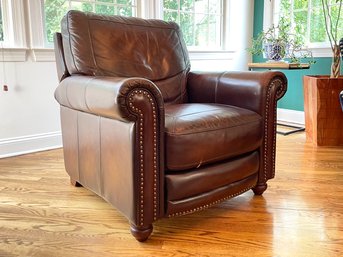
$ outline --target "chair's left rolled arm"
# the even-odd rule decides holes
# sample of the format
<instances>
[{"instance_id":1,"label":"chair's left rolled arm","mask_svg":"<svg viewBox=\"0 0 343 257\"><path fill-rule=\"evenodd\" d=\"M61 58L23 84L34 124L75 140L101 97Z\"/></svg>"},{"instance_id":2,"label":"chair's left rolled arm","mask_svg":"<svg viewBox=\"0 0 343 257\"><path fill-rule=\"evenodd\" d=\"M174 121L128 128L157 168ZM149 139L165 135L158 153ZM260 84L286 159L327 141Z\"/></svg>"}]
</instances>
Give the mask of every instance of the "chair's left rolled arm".
<instances>
[{"instance_id":1,"label":"chair's left rolled arm","mask_svg":"<svg viewBox=\"0 0 343 257\"><path fill-rule=\"evenodd\" d=\"M55 92L55 98L61 105L70 109L91 114L97 116L119 121L123 123L134 123L133 127L132 136L130 136L130 144L133 145L132 161L132 165L122 164L122 168L115 172L129 173L128 167L132 167L133 175L127 177L132 177L134 181L125 181L113 182L114 186L118 183L118 191L113 190L113 199L117 199L116 194L122 193L121 185L126 185L134 191L129 195L133 195L133 199L122 199L122 202L112 202L112 204L128 217L134 228L140 230L149 230L153 221L158 219L163 211L163 172L164 168L163 165L164 149L163 145L164 117L164 105L161 93L155 84L147 79L139 78L124 78L80 76L78 75L65 78L60 84ZM99 188L97 194L102 195L103 188ZM114 142L108 144L116 144L116 138L111 138ZM109 197L107 192L107 198L112 199L112 196Z\"/></svg>"},{"instance_id":2,"label":"chair's left rolled arm","mask_svg":"<svg viewBox=\"0 0 343 257\"><path fill-rule=\"evenodd\" d=\"M84 76L72 76L65 79L60 83L55 92L55 99L62 105L69 108L105 117L121 120L135 120L135 111L132 107L134 103L140 105L149 98L145 97L141 98L135 92L139 90L147 96L149 95L156 103L156 107L164 113L164 107L162 95L156 85L152 82L143 78L102 77Z\"/></svg>"}]
</instances>

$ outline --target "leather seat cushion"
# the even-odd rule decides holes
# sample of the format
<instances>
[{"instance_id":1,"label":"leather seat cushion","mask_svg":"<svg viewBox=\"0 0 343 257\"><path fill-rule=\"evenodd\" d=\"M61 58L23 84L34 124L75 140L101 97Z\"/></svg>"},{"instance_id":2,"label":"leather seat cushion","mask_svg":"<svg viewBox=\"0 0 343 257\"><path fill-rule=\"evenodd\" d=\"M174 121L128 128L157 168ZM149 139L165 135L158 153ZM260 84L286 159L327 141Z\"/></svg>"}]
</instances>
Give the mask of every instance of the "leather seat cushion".
<instances>
[{"instance_id":1,"label":"leather seat cushion","mask_svg":"<svg viewBox=\"0 0 343 257\"><path fill-rule=\"evenodd\" d=\"M204 165L241 155L255 150L261 146L263 130L262 117L258 114L249 110L227 105L215 104L203 104L196 103L192 104L165 105L165 148L166 166L167 170L182 170L194 168Z\"/></svg>"}]
</instances>

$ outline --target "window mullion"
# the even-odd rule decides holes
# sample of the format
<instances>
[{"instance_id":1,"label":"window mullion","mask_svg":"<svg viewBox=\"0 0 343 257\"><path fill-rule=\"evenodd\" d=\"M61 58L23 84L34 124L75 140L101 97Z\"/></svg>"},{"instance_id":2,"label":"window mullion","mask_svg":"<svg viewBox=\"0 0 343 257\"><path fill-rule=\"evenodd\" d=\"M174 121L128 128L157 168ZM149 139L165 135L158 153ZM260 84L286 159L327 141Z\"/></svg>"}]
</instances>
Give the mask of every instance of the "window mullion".
<instances>
[{"instance_id":1,"label":"window mullion","mask_svg":"<svg viewBox=\"0 0 343 257\"><path fill-rule=\"evenodd\" d=\"M0 62L7 61L21 62L26 60L26 38L25 27L27 23L25 22L24 9L24 0L0 0L2 9L3 34L4 38L0 45Z\"/></svg>"},{"instance_id":2,"label":"window mullion","mask_svg":"<svg viewBox=\"0 0 343 257\"><path fill-rule=\"evenodd\" d=\"M182 0L177 0L178 2L178 11L177 9L178 17L178 25L179 23L181 27L181 5L180 1Z\"/></svg>"},{"instance_id":3,"label":"window mullion","mask_svg":"<svg viewBox=\"0 0 343 257\"><path fill-rule=\"evenodd\" d=\"M196 22L195 24L196 19L195 4L195 2L194 2L192 7L193 19L192 34L193 39L192 41L195 46L196 38Z\"/></svg>"},{"instance_id":4,"label":"window mullion","mask_svg":"<svg viewBox=\"0 0 343 257\"><path fill-rule=\"evenodd\" d=\"M294 0L289 1L291 2L291 11L290 9L291 13L291 21L294 21Z\"/></svg>"},{"instance_id":5,"label":"window mullion","mask_svg":"<svg viewBox=\"0 0 343 257\"><path fill-rule=\"evenodd\" d=\"M0 0L0 5L1 9L0 12L1 16L2 30L2 35L4 36L3 33L3 28L4 24L3 19L3 14L2 14L4 9L3 6L2 0ZM3 38L1 41L1 42L4 41L4 37Z\"/></svg>"},{"instance_id":6,"label":"window mullion","mask_svg":"<svg viewBox=\"0 0 343 257\"><path fill-rule=\"evenodd\" d=\"M26 41L25 23L26 24L24 17L24 10L23 1L13 0L2 0L3 16L3 22L4 42L4 46L10 47L23 48L27 46Z\"/></svg>"},{"instance_id":7,"label":"window mullion","mask_svg":"<svg viewBox=\"0 0 343 257\"><path fill-rule=\"evenodd\" d=\"M2 0L2 11L3 17L2 15L3 24L3 28L4 42L2 46L5 47L9 47L14 45L13 25L13 21L12 17L11 8L10 2L7 0Z\"/></svg>"},{"instance_id":8,"label":"window mullion","mask_svg":"<svg viewBox=\"0 0 343 257\"><path fill-rule=\"evenodd\" d=\"M45 30L43 20L44 22L44 0L30 0L29 8L29 12L30 34L30 44L32 48L44 48L45 46Z\"/></svg>"},{"instance_id":9,"label":"window mullion","mask_svg":"<svg viewBox=\"0 0 343 257\"><path fill-rule=\"evenodd\" d=\"M306 45L309 45L310 41L310 37L311 33L310 34L311 28L311 22L312 6L312 0L309 0L308 4L307 17L308 17L307 24L307 28L305 40L306 40Z\"/></svg>"},{"instance_id":10,"label":"window mullion","mask_svg":"<svg viewBox=\"0 0 343 257\"><path fill-rule=\"evenodd\" d=\"M207 17L207 33L208 31L207 36L207 40L206 44L209 45L210 39L210 32L209 34L210 30L210 13L209 0L207 0L207 14L205 14Z\"/></svg>"}]
</instances>

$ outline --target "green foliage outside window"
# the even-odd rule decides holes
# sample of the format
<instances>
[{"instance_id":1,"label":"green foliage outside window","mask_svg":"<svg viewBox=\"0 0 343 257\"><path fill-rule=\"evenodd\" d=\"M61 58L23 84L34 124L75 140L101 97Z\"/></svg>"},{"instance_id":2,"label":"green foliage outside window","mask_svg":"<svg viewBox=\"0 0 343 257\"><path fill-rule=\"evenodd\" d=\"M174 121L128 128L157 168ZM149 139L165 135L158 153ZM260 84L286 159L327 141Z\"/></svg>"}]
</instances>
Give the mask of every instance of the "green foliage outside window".
<instances>
[{"instance_id":1,"label":"green foliage outside window","mask_svg":"<svg viewBox=\"0 0 343 257\"><path fill-rule=\"evenodd\" d=\"M322 4L322 0L294 0L292 6L292 1L286 0L280 0L280 16L284 18L293 23L294 27L294 33L298 34L303 36L305 42L312 43L318 43L327 42L328 40L325 28L325 20L323 15ZM336 0L329 0L330 4L330 13L335 21L338 14L338 5ZM339 30L340 37L343 37L343 20L341 19L338 26Z\"/></svg>"},{"instance_id":2,"label":"green foliage outside window","mask_svg":"<svg viewBox=\"0 0 343 257\"><path fill-rule=\"evenodd\" d=\"M183 33L185 41L188 46L209 47L220 48L221 44L222 22L222 0L163 0L164 12L164 20L169 21L173 21L179 24ZM87 0L82 1L64 0L44 0L45 20L46 37L48 42L53 42L53 36L55 32L60 31L60 22L64 14L70 9L79 10L87 12L94 12L99 14L129 16L135 16L134 6L136 1L132 0Z\"/></svg>"},{"instance_id":3,"label":"green foliage outside window","mask_svg":"<svg viewBox=\"0 0 343 257\"><path fill-rule=\"evenodd\" d=\"M44 2L45 18L45 25L47 40L49 42L53 42L53 36L55 32L60 31L60 22L64 14L67 12L68 8L68 3L64 0L45 0Z\"/></svg>"},{"instance_id":4,"label":"green foliage outside window","mask_svg":"<svg viewBox=\"0 0 343 257\"><path fill-rule=\"evenodd\" d=\"M164 20L178 23L183 33L183 36L187 46L206 47L220 48L221 44L222 9L221 0L182 0L178 1L172 0L163 0L163 6Z\"/></svg>"},{"instance_id":5,"label":"green foliage outside window","mask_svg":"<svg viewBox=\"0 0 343 257\"><path fill-rule=\"evenodd\" d=\"M94 12L100 14L110 15L133 16L134 14L133 8L134 0L90 0L86 2L62 0L44 0L45 22L46 36L49 43L53 42L53 37L54 33L60 31L60 22L65 13L70 9L83 11L86 12Z\"/></svg>"}]
</instances>

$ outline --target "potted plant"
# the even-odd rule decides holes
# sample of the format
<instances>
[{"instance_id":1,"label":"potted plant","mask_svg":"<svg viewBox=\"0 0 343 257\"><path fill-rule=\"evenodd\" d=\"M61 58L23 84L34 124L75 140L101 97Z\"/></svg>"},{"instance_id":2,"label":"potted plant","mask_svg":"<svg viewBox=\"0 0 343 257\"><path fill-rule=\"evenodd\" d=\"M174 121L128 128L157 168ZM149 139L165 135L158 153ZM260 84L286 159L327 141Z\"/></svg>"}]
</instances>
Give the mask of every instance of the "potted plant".
<instances>
[{"instance_id":1,"label":"potted plant","mask_svg":"<svg viewBox=\"0 0 343 257\"><path fill-rule=\"evenodd\" d=\"M329 0L322 0L322 9L324 16L326 27L326 31L333 55L331 67L331 74L326 76L325 75L311 76L304 76L303 80L304 86L304 104L305 118L306 136L307 140L318 146L343 146L343 131L342 127L343 121L343 113L340 106L339 97L340 92L343 90L343 77L340 76L340 55L339 44L338 25L342 12L343 0L333 0L337 5L338 10L336 18L331 13Z\"/></svg>"},{"instance_id":2,"label":"potted plant","mask_svg":"<svg viewBox=\"0 0 343 257\"><path fill-rule=\"evenodd\" d=\"M303 38L299 35L291 32L291 24L287 22L285 18L281 17L277 26L274 26L265 31L260 32L257 37L252 39L252 47L247 49L254 55L258 55L263 54L264 57L268 59L268 62L277 62L284 61L284 58L290 58L290 63L300 63L302 58L312 58L308 63L313 63L312 54L310 50L304 49Z\"/></svg>"}]
</instances>

